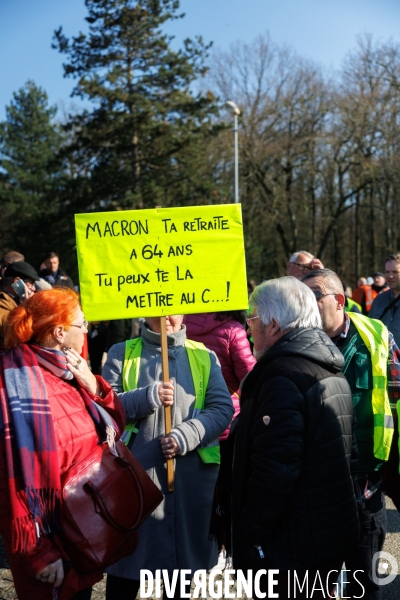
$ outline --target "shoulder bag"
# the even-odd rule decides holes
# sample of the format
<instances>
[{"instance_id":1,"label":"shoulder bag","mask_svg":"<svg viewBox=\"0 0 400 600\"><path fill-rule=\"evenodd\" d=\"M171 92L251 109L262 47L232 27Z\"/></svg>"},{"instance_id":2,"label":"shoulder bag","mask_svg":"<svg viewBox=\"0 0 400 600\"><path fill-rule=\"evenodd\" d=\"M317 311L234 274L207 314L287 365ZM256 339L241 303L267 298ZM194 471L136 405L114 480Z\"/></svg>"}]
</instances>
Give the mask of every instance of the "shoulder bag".
<instances>
[{"instance_id":1,"label":"shoulder bag","mask_svg":"<svg viewBox=\"0 0 400 600\"><path fill-rule=\"evenodd\" d=\"M138 543L138 536L136 530L163 500L163 495L122 441L115 442L113 436L107 435L108 440L101 443L85 457L79 461L64 474L61 483L62 490L60 538L64 549L69 556L72 565L78 573L88 573L102 569L133 553ZM104 409L97 404L97 408L106 424L108 433L115 431L110 417Z\"/></svg>"}]
</instances>

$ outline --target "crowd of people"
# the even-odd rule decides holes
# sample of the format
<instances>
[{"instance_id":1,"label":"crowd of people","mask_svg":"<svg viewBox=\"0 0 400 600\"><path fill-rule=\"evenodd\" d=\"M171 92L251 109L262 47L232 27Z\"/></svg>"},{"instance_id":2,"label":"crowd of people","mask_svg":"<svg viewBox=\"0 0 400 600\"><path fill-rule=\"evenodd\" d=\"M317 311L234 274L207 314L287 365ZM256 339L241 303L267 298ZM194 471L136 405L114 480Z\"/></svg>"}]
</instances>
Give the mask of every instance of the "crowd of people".
<instances>
[{"instance_id":1,"label":"crowd of people","mask_svg":"<svg viewBox=\"0 0 400 600\"><path fill-rule=\"evenodd\" d=\"M376 572L376 553L382 550L386 533L385 493L400 510L400 489L397 406L400 396L400 254L389 255L382 272L376 272L371 283L361 277L353 294L338 276L309 252L299 250L288 259L286 276L256 284L249 282L249 310L165 317L170 381L163 381L160 319L152 317L133 321L87 324L73 282L60 267L59 257L51 252L37 272L19 252L8 252L1 261L0 302L0 481L3 501L0 508L0 529L20 600L89 600L92 585L103 576L102 570L86 572L72 564L60 528L62 476L98 444L103 410L112 417L114 439L122 438L165 498L138 529L138 549L107 567L106 600L133 600L139 589L140 571L209 570L218 562L218 551L224 550L236 570L277 569L279 598L293 597L287 587L291 572L326 582L326 588L313 591L312 598L324 598L334 590L344 562L347 572L346 597L379 600L382 596ZM166 463L174 462L174 492L167 488ZM165 408L171 408L171 432L165 433ZM174 598L182 598L185 585L178 582ZM260 591L267 591L267 577L261 577ZM308 597L308 591L297 589L296 598ZM83 349L89 337L89 361Z\"/></svg>"},{"instance_id":2,"label":"crowd of people","mask_svg":"<svg viewBox=\"0 0 400 600\"><path fill-rule=\"evenodd\" d=\"M71 289L75 289L72 279L60 268L60 263L58 255L54 252L50 252L40 266L39 273L32 265L25 261L24 255L16 251L9 251L1 257L0 268L0 349L4 348L4 326L10 311L30 297L37 291L42 290L49 290L55 285L58 287L67 287Z\"/></svg>"}]
</instances>

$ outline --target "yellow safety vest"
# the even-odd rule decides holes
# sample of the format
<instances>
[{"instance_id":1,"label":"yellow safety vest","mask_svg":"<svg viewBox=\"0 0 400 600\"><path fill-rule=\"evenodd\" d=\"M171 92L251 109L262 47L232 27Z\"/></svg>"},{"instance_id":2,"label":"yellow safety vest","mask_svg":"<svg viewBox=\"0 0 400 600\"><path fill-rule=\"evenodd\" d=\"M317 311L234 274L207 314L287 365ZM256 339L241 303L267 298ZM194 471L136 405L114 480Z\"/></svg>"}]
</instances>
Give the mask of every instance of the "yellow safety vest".
<instances>
[{"instance_id":1,"label":"yellow safety vest","mask_svg":"<svg viewBox=\"0 0 400 600\"><path fill-rule=\"evenodd\" d=\"M388 331L381 321L369 318L357 313L350 312L346 313L354 325L371 355L372 369L372 406L374 418L374 456L378 459L388 461L394 430L394 424L387 389L387 366L389 349L388 346Z\"/></svg>"},{"instance_id":2,"label":"yellow safety vest","mask_svg":"<svg viewBox=\"0 0 400 600\"><path fill-rule=\"evenodd\" d=\"M185 345L195 390L195 403L192 418L194 418L200 411L204 410L206 393L211 369L211 361L209 352L202 343L186 340ZM141 357L143 345L142 337L126 341L125 348L125 352L122 376L123 387L124 391L129 391L137 388L138 384ZM215 463L220 464L220 452L219 441L215 440L205 448L196 448L199 454L204 463ZM136 423L126 426L128 431L137 431L136 427Z\"/></svg>"},{"instance_id":3,"label":"yellow safety vest","mask_svg":"<svg viewBox=\"0 0 400 600\"><path fill-rule=\"evenodd\" d=\"M355 306L360 310L360 313L362 313L362 308L360 304L349 298L347 298L347 303L346 312L350 312L352 307Z\"/></svg>"}]
</instances>

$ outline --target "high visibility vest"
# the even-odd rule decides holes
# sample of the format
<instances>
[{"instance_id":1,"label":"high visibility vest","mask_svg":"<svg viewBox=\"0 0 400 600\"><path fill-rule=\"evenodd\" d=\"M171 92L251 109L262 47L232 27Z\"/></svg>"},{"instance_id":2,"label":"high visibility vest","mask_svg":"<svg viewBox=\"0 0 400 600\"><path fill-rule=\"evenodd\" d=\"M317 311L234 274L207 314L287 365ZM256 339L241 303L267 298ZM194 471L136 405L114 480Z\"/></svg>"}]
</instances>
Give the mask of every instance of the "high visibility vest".
<instances>
[{"instance_id":1,"label":"high visibility vest","mask_svg":"<svg viewBox=\"0 0 400 600\"><path fill-rule=\"evenodd\" d=\"M365 291L365 305L367 313L371 309L374 298L373 290L372 290L371 286L366 286L367 289Z\"/></svg>"},{"instance_id":2,"label":"high visibility vest","mask_svg":"<svg viewBox=\"0 0 400 600\"><path fill-rule=\"evenodd\" d=\"M202 343L186 340L185 347L187 354L195 391L195 402L192 419L204 409L206 392L211 369L211 360L209 352ZM142 337L126 341L125 348L125 352L122 376L123 387L124 391L129 391L137 388L138 384L141 357L143 345ZM204 463L215 463L220 464L220 450L218 439L209 444L206 448L196 448L199 454ZM128 425L128 429L133 427Z\"/></svg>"},{"instance_id":3,"label":"high visibility vest","mask_svg":"<svg viewBox=\"0 0 400 600\"><path fill-rule=\"evenodd\" d=\"M372 369L372 406L374 418L374 443L373 450L374 456L378 459L388 461L394 430L394 424L387 389L387 366L389 349L388 346L388 330L380 321L366 317L360 314L351 312L347 314L356 328L359 334L371 355Z\"/></svg>"},{"instance_id":4,"label":"high visibility vest","mask_svg":"<svg viewBox=\"0 0 400 600\"><path fill-rule=\"evenodd\" d=\"M361 314L362 312L362 308L360 304L359 304L355 301L349 298L347 298L347 303L346 312L350 312L352 307L355 305L359 310Z\"/></svg>"}]
</instances>

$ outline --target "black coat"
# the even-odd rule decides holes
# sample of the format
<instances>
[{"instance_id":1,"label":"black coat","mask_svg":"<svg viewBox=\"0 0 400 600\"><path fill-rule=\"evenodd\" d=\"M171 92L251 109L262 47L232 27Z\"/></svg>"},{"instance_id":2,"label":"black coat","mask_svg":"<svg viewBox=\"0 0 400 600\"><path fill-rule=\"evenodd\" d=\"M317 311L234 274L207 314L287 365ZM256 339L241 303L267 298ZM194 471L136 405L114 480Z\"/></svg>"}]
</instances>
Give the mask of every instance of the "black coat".
<instances>
[{"instance_id":1,"label":"black coat","mask_svg":"<svg viewBox=\"0 0 400 600\"><path fill-rule=\"evenodd\" d=\"M262 568L295 569L320 567L341 561L348 550L358 543L358 518L350 470L350 460L352 448L352 398L350 388L341 372L344 357L321 329L296 329L286 334L264 354L244 381L241 397L241 411L236 429L235 454L232 477L232 525L233 565L235 569ZM266 559L261 559L254 545L261 545Z\"/></svg>"}]
</instances>

